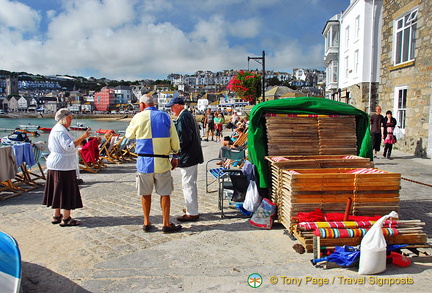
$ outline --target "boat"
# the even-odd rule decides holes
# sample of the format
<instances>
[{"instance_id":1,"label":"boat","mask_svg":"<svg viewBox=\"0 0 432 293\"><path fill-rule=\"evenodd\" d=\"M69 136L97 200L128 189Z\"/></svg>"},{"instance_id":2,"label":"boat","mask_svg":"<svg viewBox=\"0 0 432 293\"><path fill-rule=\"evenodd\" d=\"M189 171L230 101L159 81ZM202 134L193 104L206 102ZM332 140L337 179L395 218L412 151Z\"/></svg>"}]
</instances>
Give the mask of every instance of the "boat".
<instances>
[{"instance_id":1,"label":"boat","mask_svg":"<svg viewBox=\"0 0 432 293\"><path fill-rule=\"evenodd\" d=\"M39 125L35 125L30 123L26 124L19 125L20 130L21 129L28 130L34 130L34 131L40 128L40 126Z\"/></svg>"},{"instance_id":2,"label":"boat","mask_svg":"<svg viewBox=\"0 0 432 293\"><path fill-rule=\"evenodd\" d=\"M51 128L43 127L39 127L39 130L43 132L49 132L53 129Z\"/></svg>"},{"instance_id":3,"label":"boat","mask_svg":"<svg viewBox=\"0 0 432 293\"><path fill-rule=\"evenodd\" d=\"M114 130L110 129L100 129L96 130L96 133L101 134L114 134L115 132Z\"/></svg>"},{"instance_id":4,"label":"boat","mask_svg":"<svg viewBox=\"0 0 432 293\"><path fill-rule=\"evenodd\" d=\"M23 129L20 129L18 128L14 131L22 132L27 134L27 136L32 136L36 137L41 136L39 135L41 134L36 131L31 131Z\"/></svg>"},{"instance_id":5,"label":"boat","mask_svg":"<svg viewBox=\"0 0 432 293\"><path fill-rule=\"evenodd\" d=\"M72 126L68 127L72 130L79 131L86 131L87 129L91 129L90 127L86 126L82 123L77 123L76 126Z\"/></svg>"},{"instance_id":6,"label":"boat","mask_svg":"<svg viewBox=\"0 0 432 293\"><path fill-rule=\"evenodd\" d=\"M27 134L27 133L19 131L14 131L13 133L9 135L2 138L1 140L1 144L4 145L11 145L19 143L30 142L31 142Z\"/></svg>"},{"instance_id":7,"label":"boat","mask_svg":"<svg viewBox=\"0 0 432 293\"><path fill-rule=\"evenodd\" d=\"M6 233L0 231L0 287L2 292L20 292L21 288L21 277L22 275L21 258L19 247L17 241L13 237Z\"/></svg>"}]
</instances>

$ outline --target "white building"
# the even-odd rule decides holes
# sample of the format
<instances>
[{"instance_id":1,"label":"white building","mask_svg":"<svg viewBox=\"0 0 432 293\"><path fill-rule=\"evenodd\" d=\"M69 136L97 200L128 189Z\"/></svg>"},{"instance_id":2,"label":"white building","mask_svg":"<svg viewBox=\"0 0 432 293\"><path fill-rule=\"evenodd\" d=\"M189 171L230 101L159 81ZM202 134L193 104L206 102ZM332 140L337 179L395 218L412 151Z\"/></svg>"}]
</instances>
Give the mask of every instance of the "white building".
<instances>
[{"instance_id":1,"label":"white building","mask_svg":"<svg viewBox=\"0 0 432 293\"><path fill-rule=\"evenodd\" d=\"M382 15L383 0L351 0L347 9L340 15L339 24L340 33L338 62L333 59L334 55L329 55L336 52L337 28L336 22L337 18L327 23L323 34L325 38L326 46L325 61L326 71L331 73L330 85L327 85L328 93L328 97L354 105L365 111L370 111L370 108L374 106L379 79L379 63L381 35ZM337 86L335 89L335 75L336 67L338 67L337 82ZM334 91L332 94L330 90Z\"/></svg>"}]
</instances>

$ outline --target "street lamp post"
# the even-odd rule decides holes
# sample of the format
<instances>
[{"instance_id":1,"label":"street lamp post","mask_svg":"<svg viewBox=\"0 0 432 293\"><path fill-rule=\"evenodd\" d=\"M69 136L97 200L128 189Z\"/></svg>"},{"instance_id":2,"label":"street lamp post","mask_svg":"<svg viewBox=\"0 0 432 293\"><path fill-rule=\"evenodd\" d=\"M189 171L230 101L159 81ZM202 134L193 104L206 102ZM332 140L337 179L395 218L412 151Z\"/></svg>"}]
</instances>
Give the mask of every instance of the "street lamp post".
<instances>
[{"instance_id":1,"label":"street lamp post","mask_svg":"<svg viewBox=\"0 0 432 293\"><path fill-rule=\"evenodd\" d=\"M262 95L263 103L265 100L265 51L262 51L262 57L248 57L248 71L249 69L249 60L254 60L260 64L262 65Z\"/></svg>"}]
</instances>

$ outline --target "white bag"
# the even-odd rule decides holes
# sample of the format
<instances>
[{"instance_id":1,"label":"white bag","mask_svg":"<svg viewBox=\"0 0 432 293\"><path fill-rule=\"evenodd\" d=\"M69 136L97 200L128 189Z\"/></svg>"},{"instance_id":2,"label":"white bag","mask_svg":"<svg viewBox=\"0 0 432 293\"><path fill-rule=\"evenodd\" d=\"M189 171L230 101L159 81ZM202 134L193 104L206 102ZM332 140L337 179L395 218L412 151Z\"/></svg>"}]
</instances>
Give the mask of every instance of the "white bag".
<instances>
[{"instance_id":1,"label":"white bag","mask_svg":"<svg viewBox=\"0 0 432 293\"><path fill-rule=\"evenodd\" d=\"M243 206L244 209L250 212L254 212L257 209L261 202L261 197L259 194L258 188L255 181L251 180L248 186L244 201Z\"/></svg>"},{"instance_id":2,"label":"white bag","mask_svg":"<svg viewBox=\"0 0 432 293\"><path fill-rule=\"evenodd\" d=\"M386 270L386 255L387 245L384 236L382 232L382 226L385 220L391 217L396 219L399 215L393 211L391 213L380 218L370 229L363 238L360 245L360 249L359 274L375 274L380 273Z\"/></svg>"},{"instance_id":3,"label":"white bag","mask_svg":"<svg viewBox=\"0 0 432 293\"><path fill-rule=\"evenodd\" d=\"M404 137L404 133L403 132L400 128L399 126L396 126L393 131L393 133L397 140L399 140Z\"/></svg>"}]
</instances>

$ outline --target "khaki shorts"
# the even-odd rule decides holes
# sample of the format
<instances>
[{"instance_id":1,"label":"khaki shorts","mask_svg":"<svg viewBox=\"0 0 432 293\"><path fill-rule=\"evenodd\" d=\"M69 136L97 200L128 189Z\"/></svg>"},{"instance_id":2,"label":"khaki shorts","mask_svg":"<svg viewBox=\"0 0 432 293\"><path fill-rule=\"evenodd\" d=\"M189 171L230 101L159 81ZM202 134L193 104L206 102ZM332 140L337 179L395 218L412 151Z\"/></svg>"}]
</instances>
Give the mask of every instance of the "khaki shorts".
<instances>
[{"instance_id":1,"label":"khaki shorts","mask_svg":"<svg viewBox=\"0 0 432 293\"><path fill-rule=\"evenodd\" d=\"M164 173L136 173L136 186L138 195L151 195L155 188L155 192L162 196L167 196L171 194L174 188L173 183L173 179L171 175L171 171L168 171Z\"/></svg>"}]
</instances>

